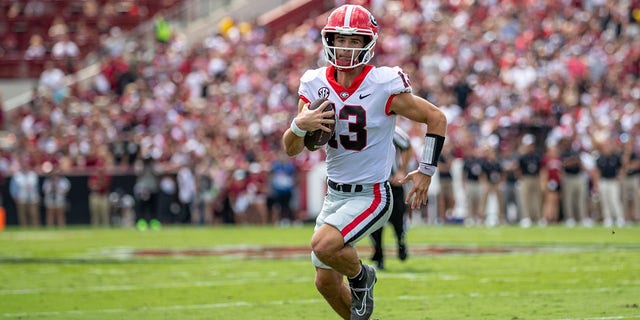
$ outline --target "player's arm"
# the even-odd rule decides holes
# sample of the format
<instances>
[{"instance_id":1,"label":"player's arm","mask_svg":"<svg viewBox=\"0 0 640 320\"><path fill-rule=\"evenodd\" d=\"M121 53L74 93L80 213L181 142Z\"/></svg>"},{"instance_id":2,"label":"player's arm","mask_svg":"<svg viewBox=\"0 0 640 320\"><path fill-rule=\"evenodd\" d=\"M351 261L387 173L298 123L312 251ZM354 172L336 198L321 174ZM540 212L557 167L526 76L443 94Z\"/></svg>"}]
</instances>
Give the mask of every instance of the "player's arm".
<instances>
[{"instance_id":1,"label":"player's arm","mask_svg":"<svg viewBox=\"0 0 640 320\"><path fill-rule=\"evenodd\" d=\"M330 132L332 131L323 124L334 123L336 121L325 117L333 115L334 111L322 111L330 101L324 102L320 107L313 110L308 109L309 103L306 103L304 100L300 99L298 105L298 114L292 121L290 128L287 129L284 134L282 140L283 147L287 155L294 156L303 151L304 147L304 137L307 131L314 131L319 129L325 131Z\"/></svg>"},{"instance_id":2,"label":"player's arm","mask_svg":"<svg viewBox=\"0 0 640 320\"><path fill-rule=\"evenodd\" d=\"M390 111L417 122L427 124L428 128L427 133L438 135L444 137L446 134L447 120L443 112L436 106L427 100L407 92L406 92L395 95L390 106Z\"/></svg>"},{"instance_id":3,"label":"player's arm","mask_svg":"<svg viewBox=\"0 0 640 320\"><path fill-rule=\"evenodd\" d=\"M428 196L428 190L431 180L431 176L434 174L438 159L443 147L446 133L447 121L443 112L430 102L409 92L405 92L396 95L392 100L389 111L417 122L427 124L427 133L425 137L425 148L421 154L418 169L408 174L400 183L405 183L412 179L413 184L406 197L405 202L407 203L411 202L411 208L414 209L427 204Z\"/></svg>"}]
</instances>

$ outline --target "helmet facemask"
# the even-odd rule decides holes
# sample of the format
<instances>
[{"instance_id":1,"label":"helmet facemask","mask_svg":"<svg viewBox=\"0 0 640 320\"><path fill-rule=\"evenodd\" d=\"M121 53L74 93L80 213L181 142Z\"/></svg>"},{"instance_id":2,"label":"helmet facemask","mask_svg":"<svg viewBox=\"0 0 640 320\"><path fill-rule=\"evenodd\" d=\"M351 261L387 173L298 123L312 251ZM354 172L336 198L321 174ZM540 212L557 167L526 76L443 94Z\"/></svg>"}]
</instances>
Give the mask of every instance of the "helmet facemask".
<instances>
[{"instance_id":1,"label":"helmet facemask","mask_svg":"<svg viewBox=\"0 0 640 320\"><path fill-rule=\"evenodd\" d=\"M359 66L367 64L374 56L374 52L373 50L376 40L373 36L365 34L353 33L348 34L346 33L323 32L322 42L323 41L325 59L331 64L341 70L345 70L352 69ZM336 34L351 35L362 35L364 38L365 44L363 48L343 47L338 47L334 45L334 39ZM338 63L338 58L336 54L336 50L352 51L350 61L347 65Z\"/></svg>"},{"instance_id":2,"label":"helmet facemask","mask_svg":"<svg viewBox=\"0 0 640 320\"><path fill-rule=\"evenodd\" d=\"M349 70L359 66L367 64L374 56L374 49L378 36L378 27L374 17L370 12L363 7L358 5L343 5L335 10L329 15L327 23L321 32L325 57L328 62L340 70ZM364 44L362 48L346 47L337 47L334 42L336 35L351 36L358 35L363 36ZM336 50L352 52L348 63L339 63Z\"/></svg>"}]
</instances>

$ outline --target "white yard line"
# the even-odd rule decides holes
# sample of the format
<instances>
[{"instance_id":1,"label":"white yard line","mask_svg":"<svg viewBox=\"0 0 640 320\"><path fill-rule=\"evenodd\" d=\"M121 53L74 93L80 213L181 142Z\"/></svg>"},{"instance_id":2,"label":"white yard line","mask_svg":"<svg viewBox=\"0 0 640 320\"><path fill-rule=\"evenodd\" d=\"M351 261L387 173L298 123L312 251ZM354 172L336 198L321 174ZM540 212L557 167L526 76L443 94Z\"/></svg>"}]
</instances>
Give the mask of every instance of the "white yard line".
<instances>
[{"instance_id":1,"label":"white yard line","mask_svg":"<svg viewBox=\"0 0 640 320\"><path fill-rule=\"evenodd\" d=\"M108 309L86 310L52 311L9 313L0 314L0 317L5 318L45 317L58 316L89 316L93 314L112 314L138 312L161 311L189 310L206 309L216 309L242 307L256 307L259 305L282 305L305 304L314 304L324 302L320 299L301 299L297 300L287 300L264 302L259 303L242 301L227 303L201 304L195 305L183 305L161 306L137 308L133 309L120 308ZM628 319L635 319L640 318L640 314L634 315L623 315L599 317L575 318L563 318L555 320L605 320ZM395 298L377 298L377 301L395 301ZM453 295L444 295L443 298L451 298ZM423 297L414 297L417 299L425 299L424 295ZM432 295L427 298L433 298Z\"/></svg>"},{"instance_id":2,"label":"white yard line","mask_svg":"<svg viewBox=\"0 0 640 320\"><path fill-rule=\"evenodd\" d=\"M636 319L640 318L640 314L635 314L637 315L617 316L612 316L598 317L578 318L568 318L554 319L557 320L606 320L627 319Z\"/></svg>"}]
</instances>

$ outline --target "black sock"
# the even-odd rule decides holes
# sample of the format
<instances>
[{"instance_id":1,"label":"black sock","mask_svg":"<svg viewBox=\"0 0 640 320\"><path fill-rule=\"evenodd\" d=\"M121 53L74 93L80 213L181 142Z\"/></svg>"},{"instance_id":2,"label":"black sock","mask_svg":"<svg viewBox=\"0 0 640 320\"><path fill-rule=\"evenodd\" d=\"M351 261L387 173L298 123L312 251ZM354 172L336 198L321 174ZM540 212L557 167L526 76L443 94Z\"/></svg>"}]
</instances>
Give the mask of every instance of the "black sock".
<instances>
[{"instance_id":1,"label":"black sock","mask_svg":"<svg viewBox=\"0 0 640 320\"><path fill-rule=\"evenodd\" d=\"M356 288L362 288L366 286L367 273L366 272L364 266L360 262L361 268L361 269L359 273L354 277L348 279L349 281L350 286Z\"/></svg>"}]
</instances>

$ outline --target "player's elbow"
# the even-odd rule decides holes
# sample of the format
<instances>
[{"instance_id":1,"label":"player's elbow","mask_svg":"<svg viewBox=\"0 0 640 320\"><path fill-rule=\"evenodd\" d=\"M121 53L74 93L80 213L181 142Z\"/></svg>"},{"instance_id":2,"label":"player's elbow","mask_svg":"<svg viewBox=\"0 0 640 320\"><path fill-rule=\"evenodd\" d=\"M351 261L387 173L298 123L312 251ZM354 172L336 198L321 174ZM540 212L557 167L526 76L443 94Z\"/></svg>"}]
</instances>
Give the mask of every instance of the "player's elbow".
<instances>
[{"instance_id":1,"label":"player's elbow","mask_svg":"<svg viewBox=\"0 0 640 320\"><path fill-rule=\"evenodd\" d=\"M288 155L286 156L293 157L295 156L300 153L295 151L290 148L285 148L285 153Z\"/></svg>"},{"instance_id":2,"label":"player's elbow","mask_svg":"<svg viewBox=\"0 0 640 320\"><path fill-rule=\"evenodd\" d=\"M447 123L447 119L445 114L439 109L434 109L434 110L429 116L427 122L428 127L433 130L436 131L446 132Z\"/></svg>"},{"instance_id":3,"label":"player's elbow","mask_svg":"<svg viewBox=\"0 0 640 320\"><path fill-rule=\"evenodd\" d=\"M300 143L296 143L291 137L288 138L286 134L285 135L282 140L282 145L284 152L288 155L286 156L292 157L297 155L301 152L302 152L303 147Z\"/></svg>"}]
</instances>

